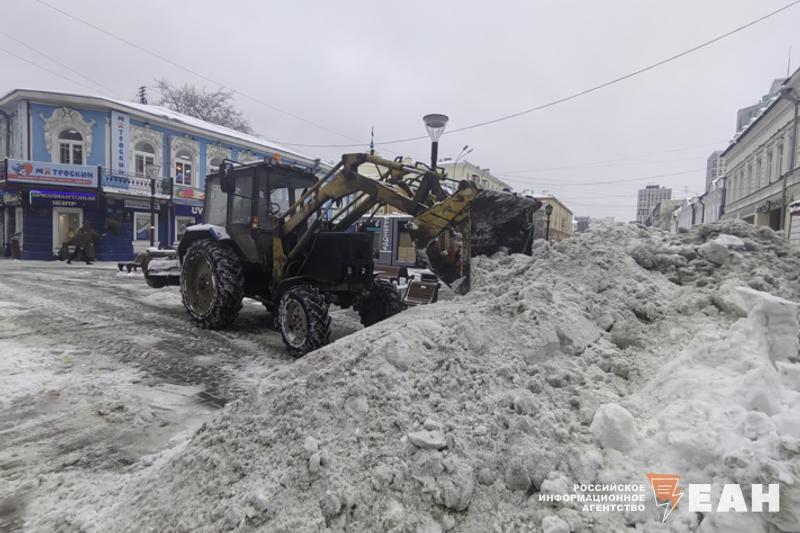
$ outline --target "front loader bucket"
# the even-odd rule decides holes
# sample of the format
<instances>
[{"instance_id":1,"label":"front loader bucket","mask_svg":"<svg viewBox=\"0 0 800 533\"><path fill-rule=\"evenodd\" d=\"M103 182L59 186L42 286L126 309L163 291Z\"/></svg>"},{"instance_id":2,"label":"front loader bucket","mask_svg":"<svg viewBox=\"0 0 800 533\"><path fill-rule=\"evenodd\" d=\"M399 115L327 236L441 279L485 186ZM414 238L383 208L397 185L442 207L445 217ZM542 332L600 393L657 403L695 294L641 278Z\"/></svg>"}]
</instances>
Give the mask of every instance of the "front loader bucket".
<instances>
[{"instance_id":1,"label":"front loader bucket","mask_svg":"<svg viewBox=\"0 0 800 533\"><path fill-rule=\"evenodd\" d=\"M464 294L470 290L470 258L479 255L490 255L505 247L510 253L530 253L533 227L533 214L542 204L537 200L508 193L479 189L469 182L463 180L455 193L415 217L408 228L418 250L424 251L430 269L458 294Z\"/></svg>"}]
</instances>

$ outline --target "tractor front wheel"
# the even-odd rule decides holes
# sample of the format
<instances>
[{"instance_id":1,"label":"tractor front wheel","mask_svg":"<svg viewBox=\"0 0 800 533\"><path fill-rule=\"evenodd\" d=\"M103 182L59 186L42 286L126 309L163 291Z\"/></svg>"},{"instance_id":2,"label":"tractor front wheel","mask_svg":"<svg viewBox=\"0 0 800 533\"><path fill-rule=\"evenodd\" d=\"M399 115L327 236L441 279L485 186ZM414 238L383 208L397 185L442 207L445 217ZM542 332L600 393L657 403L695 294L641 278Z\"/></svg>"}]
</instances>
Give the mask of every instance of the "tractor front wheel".
<instances>
[{"instance_id":1,"label":"tractor front wheel","mask_svg":"<svg viewBox=\"0 0 800 533\"><path fill-rule=\"evenodd\" d=\"M230 325L236 318L241 308L244 294L244 274L239 257L231 247L205 238L193 243L183 259L181 270L181 289L182 301L193 322L205 329L218 329Z\"/></svg>"},{"instance_id":2,"label":"tractor front wheel","mask_svg":"<svg viewBox=\"0 0 800 533\"><path fill-rule=\"evenodd\" d=\"M359 304L359 313L363 326L368 327L400 312L403 310L403 303L398 289L390 282L376 278L372 286L368 297Z\"/></svg>"},{"instance_id":3,"label":"tractor front wheel","mask_svg":"<svg viewBox=\"0 0 800 533\"><path fill-rule=\"evenodd\" d=\"M329 343L331 321L328 311L328 302L315 286L309 285L298 285L287 289L282 296L278 308L278 326L281 332L283 340L290 354L295 357L300 357Z\"/></svg>"}]
</instances>

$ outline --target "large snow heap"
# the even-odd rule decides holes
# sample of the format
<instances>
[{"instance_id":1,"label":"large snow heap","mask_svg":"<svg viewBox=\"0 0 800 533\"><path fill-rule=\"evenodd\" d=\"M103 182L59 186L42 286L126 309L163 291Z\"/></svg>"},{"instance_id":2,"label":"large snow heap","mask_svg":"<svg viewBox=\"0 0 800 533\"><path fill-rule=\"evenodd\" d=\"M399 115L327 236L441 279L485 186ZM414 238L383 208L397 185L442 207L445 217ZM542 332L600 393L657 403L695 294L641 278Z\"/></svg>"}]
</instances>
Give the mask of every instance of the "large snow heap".
<instances>
[{"instance_id":1,"label":"large snow heap","mask_svg":"<svg viewBox=\"0 0 800 533\"><path fill-rule=\"evenodd\" d=\"M548 532L645 531L749 532L800 531L800 364L798 360L798 313L800 260L772 230L726 221L672 236L633 225L607 226L548 247L535 247L534 257L498 255L476 260L472 293L452 301L418 307L338 341L263 379L254 395L230 405L202 429L182 452L167 461L134 468L118 486L99 491L76 485L54 488L49 512L41 513L41 525L56 521L96 530L221 531L226 529L284 531L540 531ZM751 483L781 483L781 512L771 514L691 513L680 503L662 527L660 510L648 500L645 512L583 512L581 503L539 502L539 494L568 494L576 483L647 483L646 472L679 473L682 483L741 484L747 497Z\"/></svg>"}]
</instances>

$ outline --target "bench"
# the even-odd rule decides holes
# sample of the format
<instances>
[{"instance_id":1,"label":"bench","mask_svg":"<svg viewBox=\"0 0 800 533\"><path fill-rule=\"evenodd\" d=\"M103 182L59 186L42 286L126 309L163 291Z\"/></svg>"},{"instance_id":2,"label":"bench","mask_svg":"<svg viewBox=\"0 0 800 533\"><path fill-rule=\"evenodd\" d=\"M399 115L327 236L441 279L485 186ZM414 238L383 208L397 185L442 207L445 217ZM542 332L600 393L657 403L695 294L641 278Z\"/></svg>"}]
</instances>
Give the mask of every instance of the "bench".
<instances>
[{"instance_id":1,"label":"bench","mask_svg":"<svg viewBox=\"0 0 800 533\"><path fill-rule=\"evenodd\" d=\"M411 280L407 286L404 298L404 302L408 307L413 306L434 303L438 300L438 291L440 287L440 283L431 281L417 281Z\"/></svg>"},{"instance_id":2,"label":"bench","mask_svg":"<svg viewBox=\"0 0 800 533\"><path fill-rule=\"evenodd\" d=\"M374 272L378 278L386 280L398 285L400 284L400 279L402 278L407 282L415 277L413 275L409 275L407 267L403 266L385 265L374 265Z\"/></svg>"}]
</instances>

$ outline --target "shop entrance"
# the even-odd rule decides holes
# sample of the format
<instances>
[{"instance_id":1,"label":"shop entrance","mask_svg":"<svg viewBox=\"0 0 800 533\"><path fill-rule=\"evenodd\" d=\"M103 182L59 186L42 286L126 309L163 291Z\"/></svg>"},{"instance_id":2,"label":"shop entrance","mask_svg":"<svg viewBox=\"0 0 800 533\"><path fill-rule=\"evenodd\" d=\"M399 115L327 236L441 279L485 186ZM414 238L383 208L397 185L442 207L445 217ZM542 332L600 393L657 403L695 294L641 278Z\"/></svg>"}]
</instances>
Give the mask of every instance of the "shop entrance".
<instances>
[{"instance_id":1,"label":"shop entrance","mask_svg":"<svg viewBox=\"0 0 800 533\"><path fill-rule=\"evenodd\" d=\"M58 207L53 209L53 250L57 252L61 248L62 244L72 239L75 235L83 222L83 210L80 208L68 208Z\"/></svg>"}]
</instances>

